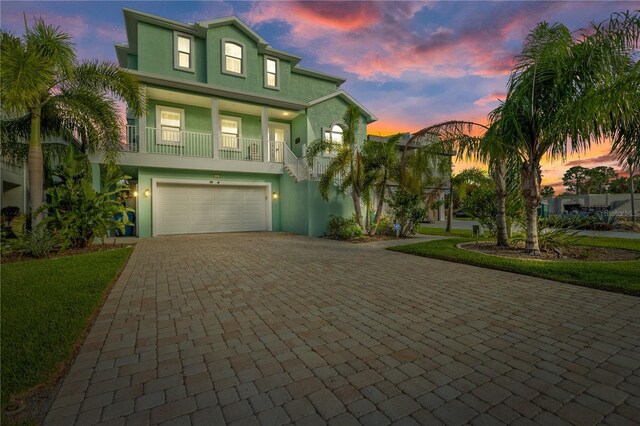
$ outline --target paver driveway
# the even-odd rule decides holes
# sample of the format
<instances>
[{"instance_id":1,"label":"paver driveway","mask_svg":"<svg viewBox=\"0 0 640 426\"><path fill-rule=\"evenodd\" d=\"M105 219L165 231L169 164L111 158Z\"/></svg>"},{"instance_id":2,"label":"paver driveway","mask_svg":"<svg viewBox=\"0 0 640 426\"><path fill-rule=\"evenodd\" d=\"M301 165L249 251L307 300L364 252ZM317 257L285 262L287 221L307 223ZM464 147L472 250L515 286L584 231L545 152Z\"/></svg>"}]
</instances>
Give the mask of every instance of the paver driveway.
<instances>
[{"instance_id":1,"label":"paver driveway","mask_svg":"<svg viewBox=\"0 0 640 426\"><path fill-rule=\"evenodd\" d=\"M526 423L625 424L640 420L640 299L501 272L410 256L366 246L281 234L251 233L168 237L140 240L125 270L108 299L48 413L46 423L173 424L323 424L385 424L396 421L403 424Z\"/></svg>"}]
</instances>

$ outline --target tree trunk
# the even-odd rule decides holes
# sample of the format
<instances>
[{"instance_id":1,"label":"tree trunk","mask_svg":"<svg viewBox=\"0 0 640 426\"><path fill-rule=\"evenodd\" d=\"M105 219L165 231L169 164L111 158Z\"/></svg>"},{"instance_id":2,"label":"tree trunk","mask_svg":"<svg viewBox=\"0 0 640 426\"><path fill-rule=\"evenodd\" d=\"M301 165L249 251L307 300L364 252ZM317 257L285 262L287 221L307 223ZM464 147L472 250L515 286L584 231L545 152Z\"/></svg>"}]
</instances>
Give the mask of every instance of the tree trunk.
<instances>
[{"instance_id":1,"label":"tree trunk","mask_svg":"<svg viewBox=\"0 0 640 426\"><path fill-rule=\"evenodd\" d=\"M495 189L497 198L497 207L496 228L497 246L508 246L508 233L506 217L506 198L507 194L506 187L506 165L504 161L499 161L494 165L493 172L493 177L495 185Z\"/></svg>"},{"instance_id":2,"label":"tree trunk","mask_svg":"<svg viewBox=\"0 0 640 426\"><path fill-rule=\"evenodd\" d=\"M446 232L451 232L452 227L453 215L453 195L452 190L450 190L449 197L448 210L446 228Z\"/></svg>"},{"instance_id":3,"label":"tree trunk","mask_svg":"<svg viewBox=\"0 0 640 426\"><path fill-rule=\"evenodd\" d=\"M526 223L526 228L525 253L533 255L540 255L538 239L537 216L537 208L541 200L540 191L541 178L539 162L528 164L524 164L523 169L522 190L525 201Z\"/></svg>"},{"instance_id":4,"label":"tree trunk","mask_svg":"<svg viewBox=\"0 0 640 426\"><path fill-rule=\"evenodd\" d=\"M374 218L373 224L370 231L369 235L373 237L376 232L376 227L380 219L382 212L384 203L384 199L386 184L385 182L382 186L381 192L378 196L377 205Z\"/></svg>"},{"instance_id":5,"label":"tree trunk","mask_svg":"<svg viewBox=\"0 0 640 426\"><path fill-rule=\"evenodd\" d=\"M629 179L630 183L631 203L631 212L632 222L635 223L636 221L635 201L634 188L634 174L633 165L631 159L629 159L629 172L630 176Z\"/></svg>"},{"instance_id":6,"label":"tree trunk","mask_svg":"<svg viewBox=\"0 0 640 426\"><path fill-rule=\"evenodd\" d=\"M38 225L42 218L42 213L35 215L36 210L40 208L43 202L43 178L44 174L43 161L43 157L41 141L41 107L31 109L31 129L27 163L29 182L30 204L32 215L32 226Z\"/></svg>"},{"instance_id":7,"label":"tree trunk","mask_svg":"<svg viewBox=\"0 0 640 426\"><path fill-rule=\"evenodd\" d=\"M361 204L360 197L354 190L352 193L352 198L353 200L356 217L357 222L360 227L364 230L365 230L363 219Z\"/></svg>"}]
</instances>

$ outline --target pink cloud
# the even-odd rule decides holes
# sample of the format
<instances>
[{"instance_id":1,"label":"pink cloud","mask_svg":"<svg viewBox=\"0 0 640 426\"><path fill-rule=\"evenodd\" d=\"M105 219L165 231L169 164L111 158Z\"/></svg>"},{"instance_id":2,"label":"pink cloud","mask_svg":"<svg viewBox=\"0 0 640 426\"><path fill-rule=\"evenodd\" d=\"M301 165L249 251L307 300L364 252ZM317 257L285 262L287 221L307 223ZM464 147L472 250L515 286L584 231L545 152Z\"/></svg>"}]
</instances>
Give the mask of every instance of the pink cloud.
<instances>
[{"instance_id":1,"label":"pink cloud","mask_svg":"<svg viewBox=\"0 0 640 426\"><path fill-rule=\"evenodd\" d=\"M488 105L489 104L497 103L501 100L504 100L506 97L506 93L502 92L493 92L479 99L474 102L474 105L483 107Z\"/></svg>"},{"instance_id":2,"label":"pink cloud","mask_svg":"<svg viewBox=\"0 0 640 426\"><path fill-rule=\"evenodd\" d=\"M68 33L74 38L79 38L89 34L90 26L85 17L79 16L66 16L53 13L40 11L36 9L35 10L19 11L21 12L12 11L7 13L3 13L2 20L2 25L18 34L24 33L24 20L26 15L27 24L30 25L37 19L42 18L46 24L60 27L63 31Z\"/></svg>"},{"instance_id":3,"label":"pink cloud","mask_svg":"<svg viewBox=\"0 0 640 426\"><path fill-rule=\"evenodd\" d=\"M315 47L317 62L339 67L344 70L358 75L361 79L382 81L388 78L399 78L404 72L413 71L428 75L453 78L471 75L487 77L506 76L512 68L514 51L506 45L516 37L520 41L542 16L555 5L546 3L533 6L493 8L481 11L482 16L467 17L468 12L462 7L454 20L465 20L463 25L426 25L421 28L412 28L410 24L413 17L432 4L413 2L295 2L269 2L259 3L243 17L252 25L257 26L264 23L284 22L290 27L289 33L280 40L286 44L306 50ZM486 20L491 20L492 26L486 26Z\"/></svg>"}]
</instances>

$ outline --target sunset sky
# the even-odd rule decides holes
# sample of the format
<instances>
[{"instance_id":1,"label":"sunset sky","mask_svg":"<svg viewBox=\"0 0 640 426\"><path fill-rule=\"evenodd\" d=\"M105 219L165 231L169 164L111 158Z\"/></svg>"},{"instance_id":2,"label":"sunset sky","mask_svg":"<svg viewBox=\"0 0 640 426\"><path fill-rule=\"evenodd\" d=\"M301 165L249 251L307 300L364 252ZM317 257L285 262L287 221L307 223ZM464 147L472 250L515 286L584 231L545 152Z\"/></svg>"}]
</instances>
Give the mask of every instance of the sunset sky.
<instances>
[{"instance_id":1,"label":"sunset sky","mask_svg":"<svg viewBox=\"0 0 640 426\"><path fill-rule=\"evenodd\" d=\"M126 7L184 22L202 21L234 14L247 23L274 47L302 56L302 66L327 72L349 78L343 87L378 116L379 121L369 126L368 133L385 135L401 131L413 132L434 123L452 119L484 121L487 113L498 105L498 99L504 99L505 86L514 56L519 52L525 35L540 21L561 22L573 30L579 30L593 21L604 21L611 13L639 8L637 2L483 2L294 2L230 2L144 1L122 2L21 2L1 1L1 28L21 35L24 31L24 14L29 22L39 15L48 23L58 25L73 35L79 58L115 60L114 43L126 42L122 9ZM570 155L565 164L559 160L544 163L543 184L553 184L560 190L562 173L570 166L617 165L608 154L608 146L597 146L587 153ZM455 170L461 170L466 165L458 164Z\"/></svg>"}]
</instances>

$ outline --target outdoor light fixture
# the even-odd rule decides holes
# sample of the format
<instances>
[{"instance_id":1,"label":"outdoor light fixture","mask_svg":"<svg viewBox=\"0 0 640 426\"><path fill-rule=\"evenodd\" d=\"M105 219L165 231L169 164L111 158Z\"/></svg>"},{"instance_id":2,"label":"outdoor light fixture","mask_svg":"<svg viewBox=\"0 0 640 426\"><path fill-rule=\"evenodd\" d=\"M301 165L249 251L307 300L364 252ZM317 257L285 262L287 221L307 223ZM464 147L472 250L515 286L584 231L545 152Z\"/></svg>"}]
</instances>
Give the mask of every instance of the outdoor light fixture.
<instances>
[{"instance_id":1,"label":"outdoor light fixture","mask_svg":"<svg viewBox=\"0 0 640 426\"><path fill-rule=\"evenodd\" d=\"M273 192L272 194L272 198L275 200L277 200L279 198L279 194L277 192Z\"/></svg>"},{"instance_id":2,"label":"outdoor light fixture","mask_svg":"<svg viewBox=\"0 0 640 426\"><path fill-rule=\"evenodd\" d=\"M145 189L144 193L144 197L147 198L149 198L150 194L150 189L146 188L148 189Z\"/></svg>"}]
</instances>

